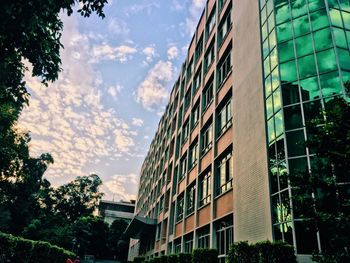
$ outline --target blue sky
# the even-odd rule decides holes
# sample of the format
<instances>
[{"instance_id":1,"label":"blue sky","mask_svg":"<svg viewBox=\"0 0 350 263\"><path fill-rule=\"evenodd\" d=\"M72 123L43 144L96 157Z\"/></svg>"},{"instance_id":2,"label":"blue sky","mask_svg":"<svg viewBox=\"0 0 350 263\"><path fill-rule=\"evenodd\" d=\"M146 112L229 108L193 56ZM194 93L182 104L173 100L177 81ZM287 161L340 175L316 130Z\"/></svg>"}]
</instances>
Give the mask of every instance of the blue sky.
<instances>
[{"instance_id":1,"label":"blue sky","mask_svg":"<svg viewBox=\"0 0 350 263\"><path fill-rule=\"evenodd\" d=\"M104 199L126 200L136 198L139 172L150 143L155 133L160 117L167 102L169 93L178 75L182 63L185 59L187 48L205 4L205 0L110 0L105 9L106 18L102 20L94 15L88 19L82 18L76 13L70 17L63 14L64 27L62 42L65 48L61 51L62 71L57 81L46 88L40 84L40 80L30 77L30 71L26 77L27 85L31 95L30 106L25 109L19 122L20 128L31 131L32 139L30 144L31 154L37 156L44 152L49 152L53 155L55 162L44 175L56 186L65 183L79 176L95 173L99 175L104 183L102 190L105 194Z\"/></svg>"}]
</instances>

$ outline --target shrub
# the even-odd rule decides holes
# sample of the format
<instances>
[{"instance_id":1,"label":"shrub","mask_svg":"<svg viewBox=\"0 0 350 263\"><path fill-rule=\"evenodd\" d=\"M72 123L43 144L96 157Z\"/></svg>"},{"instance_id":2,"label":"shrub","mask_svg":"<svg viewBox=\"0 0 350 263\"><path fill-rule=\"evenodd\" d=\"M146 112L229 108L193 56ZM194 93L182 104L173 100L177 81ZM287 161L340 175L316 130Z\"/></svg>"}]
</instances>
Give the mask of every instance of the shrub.
<instances>
[{"instance_id":1,"label":"shrub","mask_svg":"<svg viewBox=\"0 0 350 263\"><path fill-rule=\"evenodd\" d=\"M168 255L167 259L167 263L176 263L180 262L178 260L178 255L174 254L170 254L172 255Z\"/></svg>"},{"instance_id":2,"label":"shrub","mask_svg":"<svg viewBox=\"0 0 350 263\"><path fill-rule=\"evenodd\" d=\"M8 234L0 233L0 262L23 263L41 263L47 262L58 263L65 262L68 257L72 258L75 257L75 254L56 246L54 246L47 242L38 241L34 241L13 236Z\"/></svg>"},{"instance_id":3,"label":"shrub","mask_svg":"<svg viewBox=\"0 0 350 263\"><path fill-rule=\"evenodd\" d=\"M181 252L178 256L178 262L181 263L192 263L192 254L182 253Z\"/></svg>"},{"instance_id":4,"label":"shrub","mask_svg":"<svg viewBox=\"0 0 350 263\"><path fill-rule=\"evenodd\" d=\"M133 262L136 263L141 263L145 262L145 258L140 256L141 257L135 257Z\"/></svg>"},{"instance_id":5,"label":"shrub","mask_svg":"<svg viewBox=\"0 0 350 263\"><path fill-rule=\"evenodd\" d=\"M232 245L228 254L227 262L230 263L277 263L281 262L286 263L297 263L293 248L291 245L281 242L276 242L272 243L269 241L264 241L254 244L248 244L248 242L237 242Z\"/></svg>"},{"instance_id":6,"label":"shrub","mask_svg":"<svg viewBox=\"0 0 350 263\"><path fill-rule=\"evenodd\" d=\"M168 261L167 262L168 256L164 255L163 254L160 258L160 263L167 263Z\"/></svg>"},{"instance_id":7,"label":"shrub","mask_svg":"<svg viewBox=\"0 0 350 263\"><path fill-rule=\"evenodd\" d=\"M216 263L218 260L218 253L216 249L196 249L193 251L193 255L192 262L195 263Z\"/></svg>"}]
</instances>

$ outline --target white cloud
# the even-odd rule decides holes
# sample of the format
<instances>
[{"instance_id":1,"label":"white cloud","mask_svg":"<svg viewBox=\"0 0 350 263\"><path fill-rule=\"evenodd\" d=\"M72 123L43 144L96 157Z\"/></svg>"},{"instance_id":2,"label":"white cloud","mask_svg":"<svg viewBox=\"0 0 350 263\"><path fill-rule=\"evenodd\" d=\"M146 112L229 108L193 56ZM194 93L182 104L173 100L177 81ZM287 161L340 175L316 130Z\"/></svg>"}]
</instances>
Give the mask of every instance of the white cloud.
<instances>
[{"instance_id":1,"label":"white cloud","mask_svg":"<svg viewBox=\"0 0 350 263\"><path fill-rule=\"evenodd\" d=\"M126 36L129 34L130 30L128 27L127 23L124 21L114 17L115 18L109 18L108 26L108 30L112 33L121 36Z\"/></svg>"},{"instance_id":2,"label":"white cloud","mask_svg":"<svg viewBox=\"0 0 350 263\"><path fill-rule=\"evenodd\" d=\"M119 200L123 200L127 201L136 199L136 198L139 176L133 173L129 174L123 174L113 175L111 179L105 182L104 183L103 188L105 192L111 196L113 196L115 201Z\"/></svg>"},{"instance_id":3,"label":"white cloud","mask_svg":"<svg viewBox=\"0 0 350 263\"><path fill-rule=\"evenodd\" d=\"M132 58L132 55L136 53L137 49L133 47L127 45L123 45L114 47L110 45L105 43L100 45L96 46L93 47L92 52L93 58L89 61L92 63L97 63L102 60L116 60L122 63L124 63L128 60Z\"/></svg>"},{"instance_id":4,"label":"white cloud","mask_svg":"<svg viewBox=\"0 0 350 263\"><path fill-rule=\"evenodd\" d=\"M144 121L141 119L137 118L133 118L132 120L132 124L136 126L141 127L143 125Z\"/></svg>"},{"instance_id":5,"label":"white cloud","mask_svg":"<svg viewBox=\"0 0 350 263\"><path fill-rule=\"evenodd\" d=\"M180 11L184 9L185 7L184 3L183 2L183 1L176 0L172 0L172 9L176 11Z\"/></svg>"},{"instance_id":6,"label":"white cloud","mask_svg":"<svg viewBox=\"0 0 350 263\"><path fill-rule=\"evenodd\" d=\"M126 122L118 117L113 109L107 109L103 106L101 88L103 81L99 72L94 69L92 65L88 63L93 57L92 46L88 37L79 32L77 19L73 16L69 18L63 17L65 28L62 37L62 42L65 47L61 52L62 66L63 70L59 75L59 79L48 87L42 87L39 79L31 77L30 71L26 75L27 85L31 94L30 106L24 110L19 122L22 128L31 132L33 138L30 144L30 152L34 157L44 152L51 153L55 161L44 175L49 178L55 178L54 182L64 182L80 175L85 175L94 171L88 170L88 165L112 156L116 158L126 154L131 154L134 146L134 138L135 134L126 123ZM116 85L108 90L112 95L117 94L120 87ZM72 56L75 51L80 54L79 60Z\"/></svg>"},{"instance_id":7,"label":"white cloud","mask_svg":"<svg viewBox=\"0 0 350 263\"><path fill-rule=\"evenodd\" d=\"M108 87L107 92L113 99L116 99L118 94L123 88L121 85L117 84L116 86L112 86Z\"/></svg>"},{"instance_id":8,"label":"white cloud","mask_svg":"<svg viewBox=\"0 0 350 263\"><path fill-rule=\"evenodd\" d=\"M177 58L179 54L178 48L175 46L171 46L167 51L167 55L169 60L171 60Z\"/></svg>"},{"instance_id":9,"label":"white cloud","mask_svg":"<svg viewBox=\"0 0 350 263\"><path fill-rule=\"evenodd\" d=\"M156 55L156 51L153 45L151 46L149 46L143 49L142 52L146 57L145 59L147 64L148 63L149 63L153 61L153 59Z\"/></svg>"},{"instance_id":10,"label":"white cloud","mask_svg":"<svg viewBox=\"0 0 350 263\"><path fill-rule=\"evenodd\" d=\"M173 80L174 70L172 63L169 61L163 62L165 61L160 61L151 69L150 69L145 79L139 86L137 90L136 98L137 102L141 103L144 108L151 111L165 103L168 97L168 92L166 86Z\"/></svg>"},{"instance_id":11,"label":"white cloud","mask_svg":"<svg viewBox=\"0 0 350 263\"><path fill-rule=\"evenodd\" d=\"M205 6L206 0L192 0L191 3L189 10L190 14L188 18L186 18L186 30L189 35L192 36L194 33L199 20L200 16L203 11Z\"/></svg>"}]
</instances>

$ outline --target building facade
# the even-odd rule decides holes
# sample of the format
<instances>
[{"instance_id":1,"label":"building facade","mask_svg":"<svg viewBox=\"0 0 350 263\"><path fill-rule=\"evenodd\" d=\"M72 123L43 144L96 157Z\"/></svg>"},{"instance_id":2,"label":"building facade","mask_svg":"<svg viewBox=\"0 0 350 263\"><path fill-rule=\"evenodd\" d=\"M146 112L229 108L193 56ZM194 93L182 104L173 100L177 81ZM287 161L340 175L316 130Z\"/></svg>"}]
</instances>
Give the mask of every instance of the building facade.
<instances>
[{"instance_id":1,"label":"building facade","mask_svg":"<svg viewBox=\"0 0 350 263\"><path fill-rule=\"evenodd\" d=\"M138 254L150 256L183 252L191 252L193 248L203 248L210 247L218 249L221 263L233 241L247 240L253 242L264 240L282 240L294 245L298 255L305 255L322 246L319 235L305 231L291 202L292 190L285 175L306 168L312 169L312 153L301 144L307 137L305 122L311 119L335 96L348 96L344 83L350 80L350 4L348 0L208 0L189 48L186 60L170 95L170 99L142 167L135 216L127 231L130 236L138 239Z\"/></svg>"},{"instance_id":2,"label":"building facade","mask_svg":"<svg viewBox=\"0 0 350 263\"><path fill-rule=\"evenodd\" d=\"M110 225L116 220L122 220L128 223L131 221L134 215L135 209L135 201L126 202L126 201L115 202L113 201L101 200L98 207L98 215L102 217L106 223Z\"/></svg>"}]
</instances>

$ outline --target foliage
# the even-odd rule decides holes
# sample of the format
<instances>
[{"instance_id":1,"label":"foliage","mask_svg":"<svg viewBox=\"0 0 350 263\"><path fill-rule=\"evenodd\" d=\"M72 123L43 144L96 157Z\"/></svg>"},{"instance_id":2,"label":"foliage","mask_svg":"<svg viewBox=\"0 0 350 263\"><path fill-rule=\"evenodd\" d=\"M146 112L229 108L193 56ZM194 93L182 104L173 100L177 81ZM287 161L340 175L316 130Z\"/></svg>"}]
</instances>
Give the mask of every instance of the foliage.
<instances>
[{"instance_id":1,"label":"foliage","mask_svg":"<svg viewBox=\"0 0 350 263\"><path fill-rule=\"evenodd\" d=\"M8 234L0 233L0 262L25 263L42 263L47 262L58 263L65 262L68 257L72 258L75 256L72 252L68 251L56 246L54 246L47 242L38 241L34 241L13 236Z\"/></svg>"},{"instance_id":2,"label":"foliage","mask_svg":"<svg viewBox=\"0 0 350 263\"><path fill-rule=\"evenodd\" d=\"M303 221L306 228L316 227L320 234L322 250L322 255L315 255L314 260L321 262L341 262L350 261L350 257L349 253L350 247L350 222L349 220L350 208L349 180L350 176L350 106L346 101L340 98L334 98L325 104L326 109L322 112L313 120L306 125L309 136L306 146L308 147L310 152L316 155L312 158L311 169L311 174L307 169L298 171L289 175L293 190L293 205L296 213Z\"/></svg>"},{"instance_id":3,"label":"foliage","mask_svg":"<svg viewBox=\"0 0 350 263\"><path fill-rule=\"evenodd\" d=\"M218 260L218 251L215 249L195 249L194 251L193 249L193 254L192 263L216 263Z\"/></svg>"},{"instance_id":4,"label":"foliage","mask_svg":"<svg viewBox=\"0 0 350 263\"><path fill-rule=\"evenodd\" d=\"M128 240L123 239L123 234L128 225L124 220L117 219L109 226L108 241L107 239L109 249L111 254L116 257L117 260L122 261L126 261L128 252L129 246Z\"/></svg>"},{"instance_id":5,"label":"foliage","mask_svg":"<svg viewBox=\"0 0 350 263\"><path fill-rule=\"evenodd\" d=\"M280 242L276 242L272 243L269 241L265 241L254 244L248 244L248 242L237 242L232 245L229 251L226 263L277 263L282 261L285 263L297 263L293 247L287 244Z\"/></svg>"},{"instance_id":6,"label":"foliage","mask_svg":"<svg viewBox=\"0 0 350 263\"><path fill-rule=\"evenodd\" d=\"M179 253L178 258L178 262L181 263L191 263L192 261L192 254L183 253Z\"/></svg>"},{"instance_id":7,"label":"foliage","mask_svg":"<svg viewBox=\"0 0 350 263\"><path fill-rule=\"evenodd\" d=\"M168 255L167 259L167 263L178 263L178 255L174 254L170 254L172 255Z\"/></svg>"},{"instance_id":8,"label":"foliage","mask_svg":"<svg viewBox=\"0 0 350 263\"><path fill-rule=\"evenodd\" d=\"M133 262L136 263L143 263L145 260L145 258L143 257L135 257Z\"/></svg>"}]
</instances>

